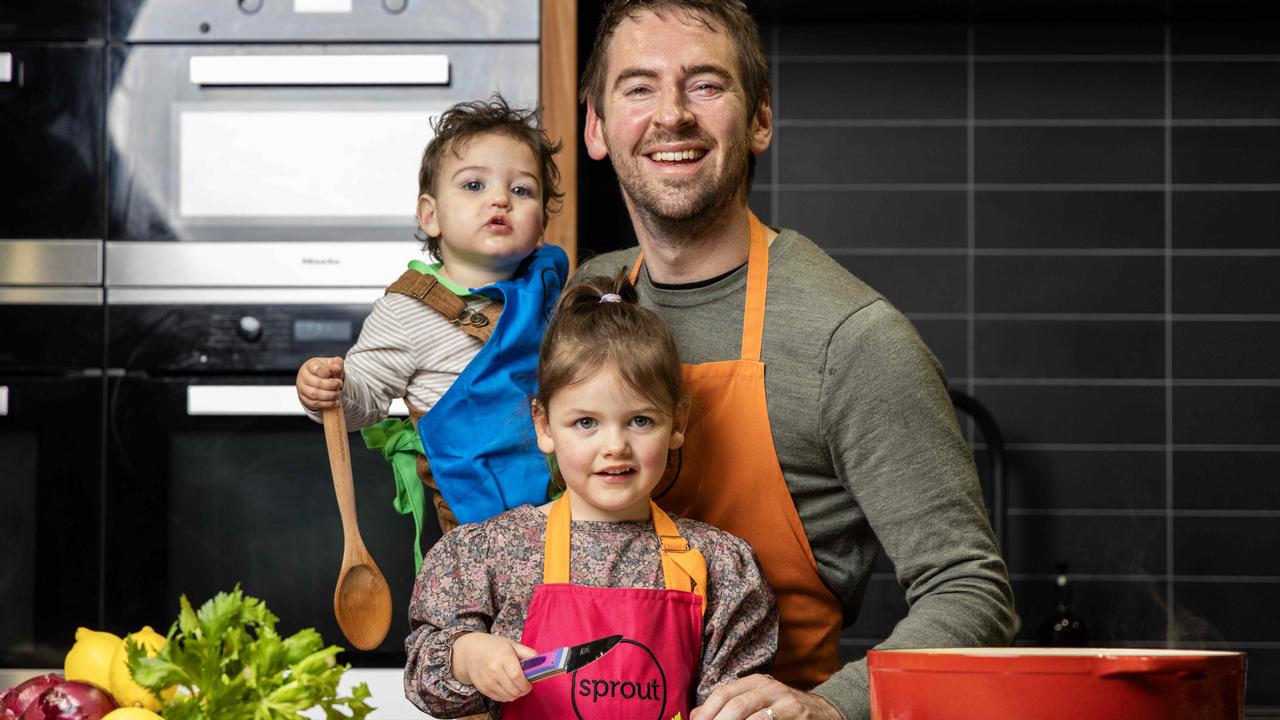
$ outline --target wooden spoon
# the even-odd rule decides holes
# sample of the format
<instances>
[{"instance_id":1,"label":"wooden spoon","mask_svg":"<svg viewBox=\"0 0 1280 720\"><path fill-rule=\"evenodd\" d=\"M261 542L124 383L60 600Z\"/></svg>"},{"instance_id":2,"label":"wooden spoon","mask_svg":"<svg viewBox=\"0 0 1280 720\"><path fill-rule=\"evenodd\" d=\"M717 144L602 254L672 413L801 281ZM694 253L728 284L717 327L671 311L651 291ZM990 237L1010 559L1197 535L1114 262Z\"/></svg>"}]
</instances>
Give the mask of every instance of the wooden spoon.
<instances>
[{"instance_id":1,"label":"wooden spoon","mask_svg":"<svg viewBox=\"0 0 1280 720\"><path fill-rule=\"evenodd\" d=\"M344 543L343 559L334 595L334 612L341 631L350 643L360 650L369 650L378 646L387 634L391 623L392 602L388 584L364 544L359 532L347 433L344 414L340 407L323 411L325 435L334 485L343 525Z\"/></svg>"}]
</instances>

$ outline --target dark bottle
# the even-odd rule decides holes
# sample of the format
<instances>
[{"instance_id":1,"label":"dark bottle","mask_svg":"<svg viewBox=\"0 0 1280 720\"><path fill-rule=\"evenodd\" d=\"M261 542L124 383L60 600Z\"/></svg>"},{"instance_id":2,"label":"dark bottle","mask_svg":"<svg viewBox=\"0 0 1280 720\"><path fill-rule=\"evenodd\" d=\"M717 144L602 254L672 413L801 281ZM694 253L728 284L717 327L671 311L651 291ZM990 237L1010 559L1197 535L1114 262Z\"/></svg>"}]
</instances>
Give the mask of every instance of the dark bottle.
<instances>
[{"instance_id":1,"label":"dark bottle","mask_svg":"<svg viewBox=\"0 0 1280 720\"><path fill-rule=\"evenodd\" d=\"M1049 647L1085 647L1088 643L1088 631L1087 624L1072 612L1071 605L1071 591L1068 580L1066 563L1058 563L1055 568L1057 572L1056 584L1058 588L1058 600L1054 612L1040 622L1039 629L1039 645Z\"/></svg>"}]
</instances>

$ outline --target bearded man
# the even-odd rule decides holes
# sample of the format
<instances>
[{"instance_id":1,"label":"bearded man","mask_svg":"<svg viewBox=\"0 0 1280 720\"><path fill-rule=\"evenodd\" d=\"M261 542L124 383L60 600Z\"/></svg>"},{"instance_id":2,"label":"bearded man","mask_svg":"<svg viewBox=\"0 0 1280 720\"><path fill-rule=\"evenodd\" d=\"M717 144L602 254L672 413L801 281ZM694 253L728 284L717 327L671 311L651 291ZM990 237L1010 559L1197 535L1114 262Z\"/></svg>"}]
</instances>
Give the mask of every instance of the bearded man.
<instances>
[{"instance_id":1,"label":"bearded man","mask_svg":"<svg viewBox=\"0 0 1280 720\"><path fill-rule=\"evenodd\" d=\"M880 648L1007 644L1013 633L1012 591L985 511L972 458L957 423L940 366L904 315L797 231L763 226L746 206L754 159L769 147L773 131L768 69L756 24L741 0L613 0L604 12L581 86L587 113L583 139L593 160L611 159L640 247L602 255L583 265L579 277L630 269L643 304L664 316L678 343L695 409L682 453L654 494L662 507L741 535L752 544L779 602L779 649L772 676L746 676L720 688L693 715L693 720L775 720L870 717L866 659L840 666L839 630L856 619L876 557L882 549L892 561L910 610Z\"/></svg>"}]
</instances>

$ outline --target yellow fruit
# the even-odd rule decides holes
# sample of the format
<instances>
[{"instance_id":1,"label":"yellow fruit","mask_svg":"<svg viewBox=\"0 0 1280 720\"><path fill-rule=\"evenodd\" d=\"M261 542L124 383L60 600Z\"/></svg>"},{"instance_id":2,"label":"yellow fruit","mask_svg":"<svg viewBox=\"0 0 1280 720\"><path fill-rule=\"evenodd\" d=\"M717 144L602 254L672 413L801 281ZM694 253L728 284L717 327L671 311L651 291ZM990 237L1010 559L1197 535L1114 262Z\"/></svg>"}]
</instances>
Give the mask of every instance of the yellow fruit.
<instances>
[{"instance_id":1,"label":"yellow fruit","mask_svg":"<svg viewBox=\"0 0 1280 720\"><path fill-rule=\"evenodd\" d=\"M110 692L109 672L110 662L115 652L122 642L121 638L109 632L96 631L80 626L75 633L76 642L66 656L64 664L64 674L67 679L88 682Z\"/></svg>"},{"instance_id":2,"label":"yellow fruit","mask_svg":"<svg viewBox=\"0 0 1280 720\"><path fill-rule=\"evenodd\" d=\"M109 677L109 691L117 703L123 708L144 708L150 711L158 710L161 706L161 700L133 680L128 668L126 644L123 640L117 647L110 662ZM165 638L149 626L145 626L140 630L127 636L146 650L147 657L155 656L165 644ZM172 697L175 689L171 688L161 693L166 700Z\"/></svg>"},{"instance_id":3,"label":"yellow fruit","mask_svg":"<svg viewBox=\"0 0 1280 720\"><path fill-rule=\"evenodd\" d=\"M152 711L141 708L133 707L121 707L103 716L102 720L162 720L161 716Z\"/></svg>"}]
</instances>

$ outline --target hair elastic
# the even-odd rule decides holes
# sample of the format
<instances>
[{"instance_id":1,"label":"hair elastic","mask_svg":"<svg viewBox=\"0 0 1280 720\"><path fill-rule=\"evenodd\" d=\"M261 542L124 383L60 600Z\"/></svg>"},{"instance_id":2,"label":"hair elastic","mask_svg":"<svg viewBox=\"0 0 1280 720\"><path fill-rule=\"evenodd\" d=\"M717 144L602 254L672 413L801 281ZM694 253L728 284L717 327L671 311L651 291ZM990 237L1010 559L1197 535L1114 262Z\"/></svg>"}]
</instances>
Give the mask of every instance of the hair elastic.
<instances>
[{"instance_id":1,"label":"hair elastic","mask_svg":"<svg viewBox=\"0 0 1280 720\"><path fill-rule=\"evenodd\" d=\"M606 293L600 296L599 302L604 303L608 302L613 303L618 303L623 301L620 295L615 293Z\"/></svg>"}]
</instances>

